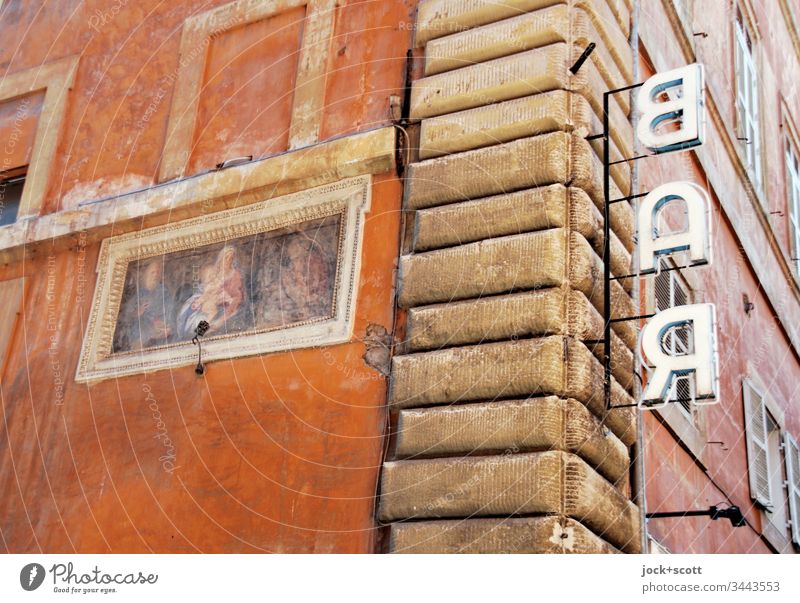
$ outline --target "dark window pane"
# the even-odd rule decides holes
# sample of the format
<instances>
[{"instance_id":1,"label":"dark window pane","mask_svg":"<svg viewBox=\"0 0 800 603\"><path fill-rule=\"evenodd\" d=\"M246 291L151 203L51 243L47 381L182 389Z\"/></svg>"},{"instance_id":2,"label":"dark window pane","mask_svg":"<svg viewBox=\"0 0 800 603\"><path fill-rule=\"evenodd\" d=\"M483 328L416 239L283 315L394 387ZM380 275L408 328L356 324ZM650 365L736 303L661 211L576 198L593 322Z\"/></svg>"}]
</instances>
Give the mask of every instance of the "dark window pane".
<instances>
[{"instance_id":1,"label":"dark window pane","mask_svg":"<svg viewBox=\"0 0 800 603\"><path fill-rule=\"evenodd\" d=\"M24 183L24 178L18 178L0 182L0 226L11 224L15 222L18 214Z\"/></svg>"}]
</instances>

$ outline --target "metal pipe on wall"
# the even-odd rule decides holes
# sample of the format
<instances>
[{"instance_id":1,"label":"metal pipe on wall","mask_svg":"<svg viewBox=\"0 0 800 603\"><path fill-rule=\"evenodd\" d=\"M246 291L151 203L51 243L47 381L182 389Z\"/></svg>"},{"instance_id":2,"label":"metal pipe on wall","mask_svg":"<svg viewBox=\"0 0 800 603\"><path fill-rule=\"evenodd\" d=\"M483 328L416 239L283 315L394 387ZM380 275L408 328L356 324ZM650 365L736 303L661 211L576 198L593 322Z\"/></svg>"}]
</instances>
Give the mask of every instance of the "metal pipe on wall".
<instances>
[{"instance_id":1,"label":"metal pipe on wall","mask_svg":"<svg viewBox=\"0 0 800 603\"><path fill-rule=\"evenodd\" d=\"M634 455L634 463L632 483L635 500L640 512L640 519L641 551L646 554L648 545L647 520L644 431L644 415L638 411L637 416L637 434ZM630 42L633 60L632 71L634 84L640 80L639 58L639 34L640 0L634 0L631 25ZM636 215L639 203L638 192L638 163L633 161L631 176L631 190L634 213ZM633 279L633 296L638 305L640 298L640 279ZM641 393L641 385L638 379L634 379L634 396L637 400ZM634 353L634 371L640 370L639 353L638 348ZM634 247L632 258L632 266L638 266L638 247ZM633 147L633 156L639 156L639 145L634 134ZM631 118L634 133L636 131L637 113L633 109ZM635 95L638 90L634 89L631 93L631 107L635 108Z\"/></svg>"}]
</instances>

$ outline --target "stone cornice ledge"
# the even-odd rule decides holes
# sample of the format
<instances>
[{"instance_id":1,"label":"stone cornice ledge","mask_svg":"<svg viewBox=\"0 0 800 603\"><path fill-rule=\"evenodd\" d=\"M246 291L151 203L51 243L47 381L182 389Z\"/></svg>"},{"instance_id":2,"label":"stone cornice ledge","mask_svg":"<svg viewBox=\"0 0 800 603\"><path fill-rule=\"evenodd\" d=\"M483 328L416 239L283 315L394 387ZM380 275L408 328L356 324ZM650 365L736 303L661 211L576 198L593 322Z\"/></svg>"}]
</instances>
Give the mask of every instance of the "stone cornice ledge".
<instances>
[{"instance_id":1,"label":"stone cornice ledge","mask_svg":"<svg viewBox=\"0 0 800 603\"><path fill-rule=\"evenodd\" d=\"M336 139L313 146L233 167L160 184L153 187L83 204L76 208L42 216L21 219L15 223L0 229L0 261L8 263L36 255L45 248L48 253L68 248L77 243L86 244L111 236L251 203L356 176L389 172L395 168L395 128L384 127Z\"/></svg>"}]
</instances>

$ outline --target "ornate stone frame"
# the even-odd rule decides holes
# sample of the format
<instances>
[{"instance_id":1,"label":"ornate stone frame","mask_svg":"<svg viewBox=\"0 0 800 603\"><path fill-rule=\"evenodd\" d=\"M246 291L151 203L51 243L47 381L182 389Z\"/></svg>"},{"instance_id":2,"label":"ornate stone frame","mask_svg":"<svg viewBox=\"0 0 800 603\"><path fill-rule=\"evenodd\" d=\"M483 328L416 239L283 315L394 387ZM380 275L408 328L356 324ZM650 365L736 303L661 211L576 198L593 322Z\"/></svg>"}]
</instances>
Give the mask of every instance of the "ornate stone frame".
<instances>
[{"instance_id":1,"label":"ornate stone frame","mask_svg":"<svg viewBox=\"0 0 800 603\"><path fill-rule=\"evenodd\" d=\"M324 97L325 77L330 40L332 35L336 0L238 0L187 19L183 26L180 48L180 58L168 124L168 130L158 177L160 182L182 177L190 154L207 55L206 48L213 36L269 17L300 6L306 6L306 15L294 92L289 137L289 150L315 144L318 140Z\"/></svg>"},{"instance_id":2,"label":"ornate stone frame","mask_svg":"<svg viewBox=\"0 0 800 603\"><path fill-rule=\"evenodd\" d=\"M97 267L98 279L76 374L76 381L85 382L194 364L197 359L197 348L188 342L176 343L140 351L112 354L112 342L128 264L134 261L277 229L293 224L331 215L342 214L343 224L334 294L334 316L276 330L252 331L206 338L203 342L203 358L210 361L344 342L351 339L359 274L364 215L369 210L371 201L371 176L362 176L277 198L258 202L250 205L106 239L102 245Z\"/></svg>"}]
</instances>

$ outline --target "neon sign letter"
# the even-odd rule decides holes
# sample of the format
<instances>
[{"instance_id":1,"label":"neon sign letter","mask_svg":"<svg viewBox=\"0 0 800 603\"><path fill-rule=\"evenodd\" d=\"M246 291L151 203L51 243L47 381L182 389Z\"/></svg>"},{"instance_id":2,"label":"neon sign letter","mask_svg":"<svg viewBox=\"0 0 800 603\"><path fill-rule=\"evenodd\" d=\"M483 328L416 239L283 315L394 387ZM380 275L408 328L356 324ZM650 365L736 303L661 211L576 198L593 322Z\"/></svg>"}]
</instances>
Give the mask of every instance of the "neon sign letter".
<instances>
[{"instance_id":1,"label":"neon sign letter","mask_svg":"<svg viewBox=\"0 0 800 603\"><path fill-rule=\"evenodd\" d=\"M658 313L647 322L640 334L640 345L645 363L653 370L649 376L649 380L639 403L639 407L656 408L666 405L673 380L677 376L695 373L696 401L709 404L715 402L718 394L718 387L716 331L716 318L714 304L703 303L669 308ZM666 353L663 348L664 337L671 329L691 325L689 354L675 355Z\"/></svg>"},{"instance_id":2,"label":"neon sign letter","mask_svg":"<svg viewBox=\"0 0 800 603\"><path fill-rule=\"evenodd\" d=\"M645 274L655 272L660 256L688 250L690 265L694 266L711 263L711 224L709 219L710 209L710 200L705 190L690 182L674 182L657 187L644 198L638 212L639 252L639 272ZM661 234L657 233L658 216L668 203L682 200L686 204L688 225L684 232Z\"/></svg>"},{"instance_id":3,"label":"neon sign letter","mask_svg":"<svg viewBox=\"0 0 800 603\"><path fill-rule=\"evenodd\" d=\"M704 96L704 70L702 65L697 63L654 75L647 80L637 95L636 105L640 114L640 118L637 127L637 137L643 145L655 153L664 153L698 146L703 144L705 125ZM676 98L669 100L657 100L660 95L671 90L676 91ZM679 89L683 93L677 94Z\"/></svg>"}]
</instances>

